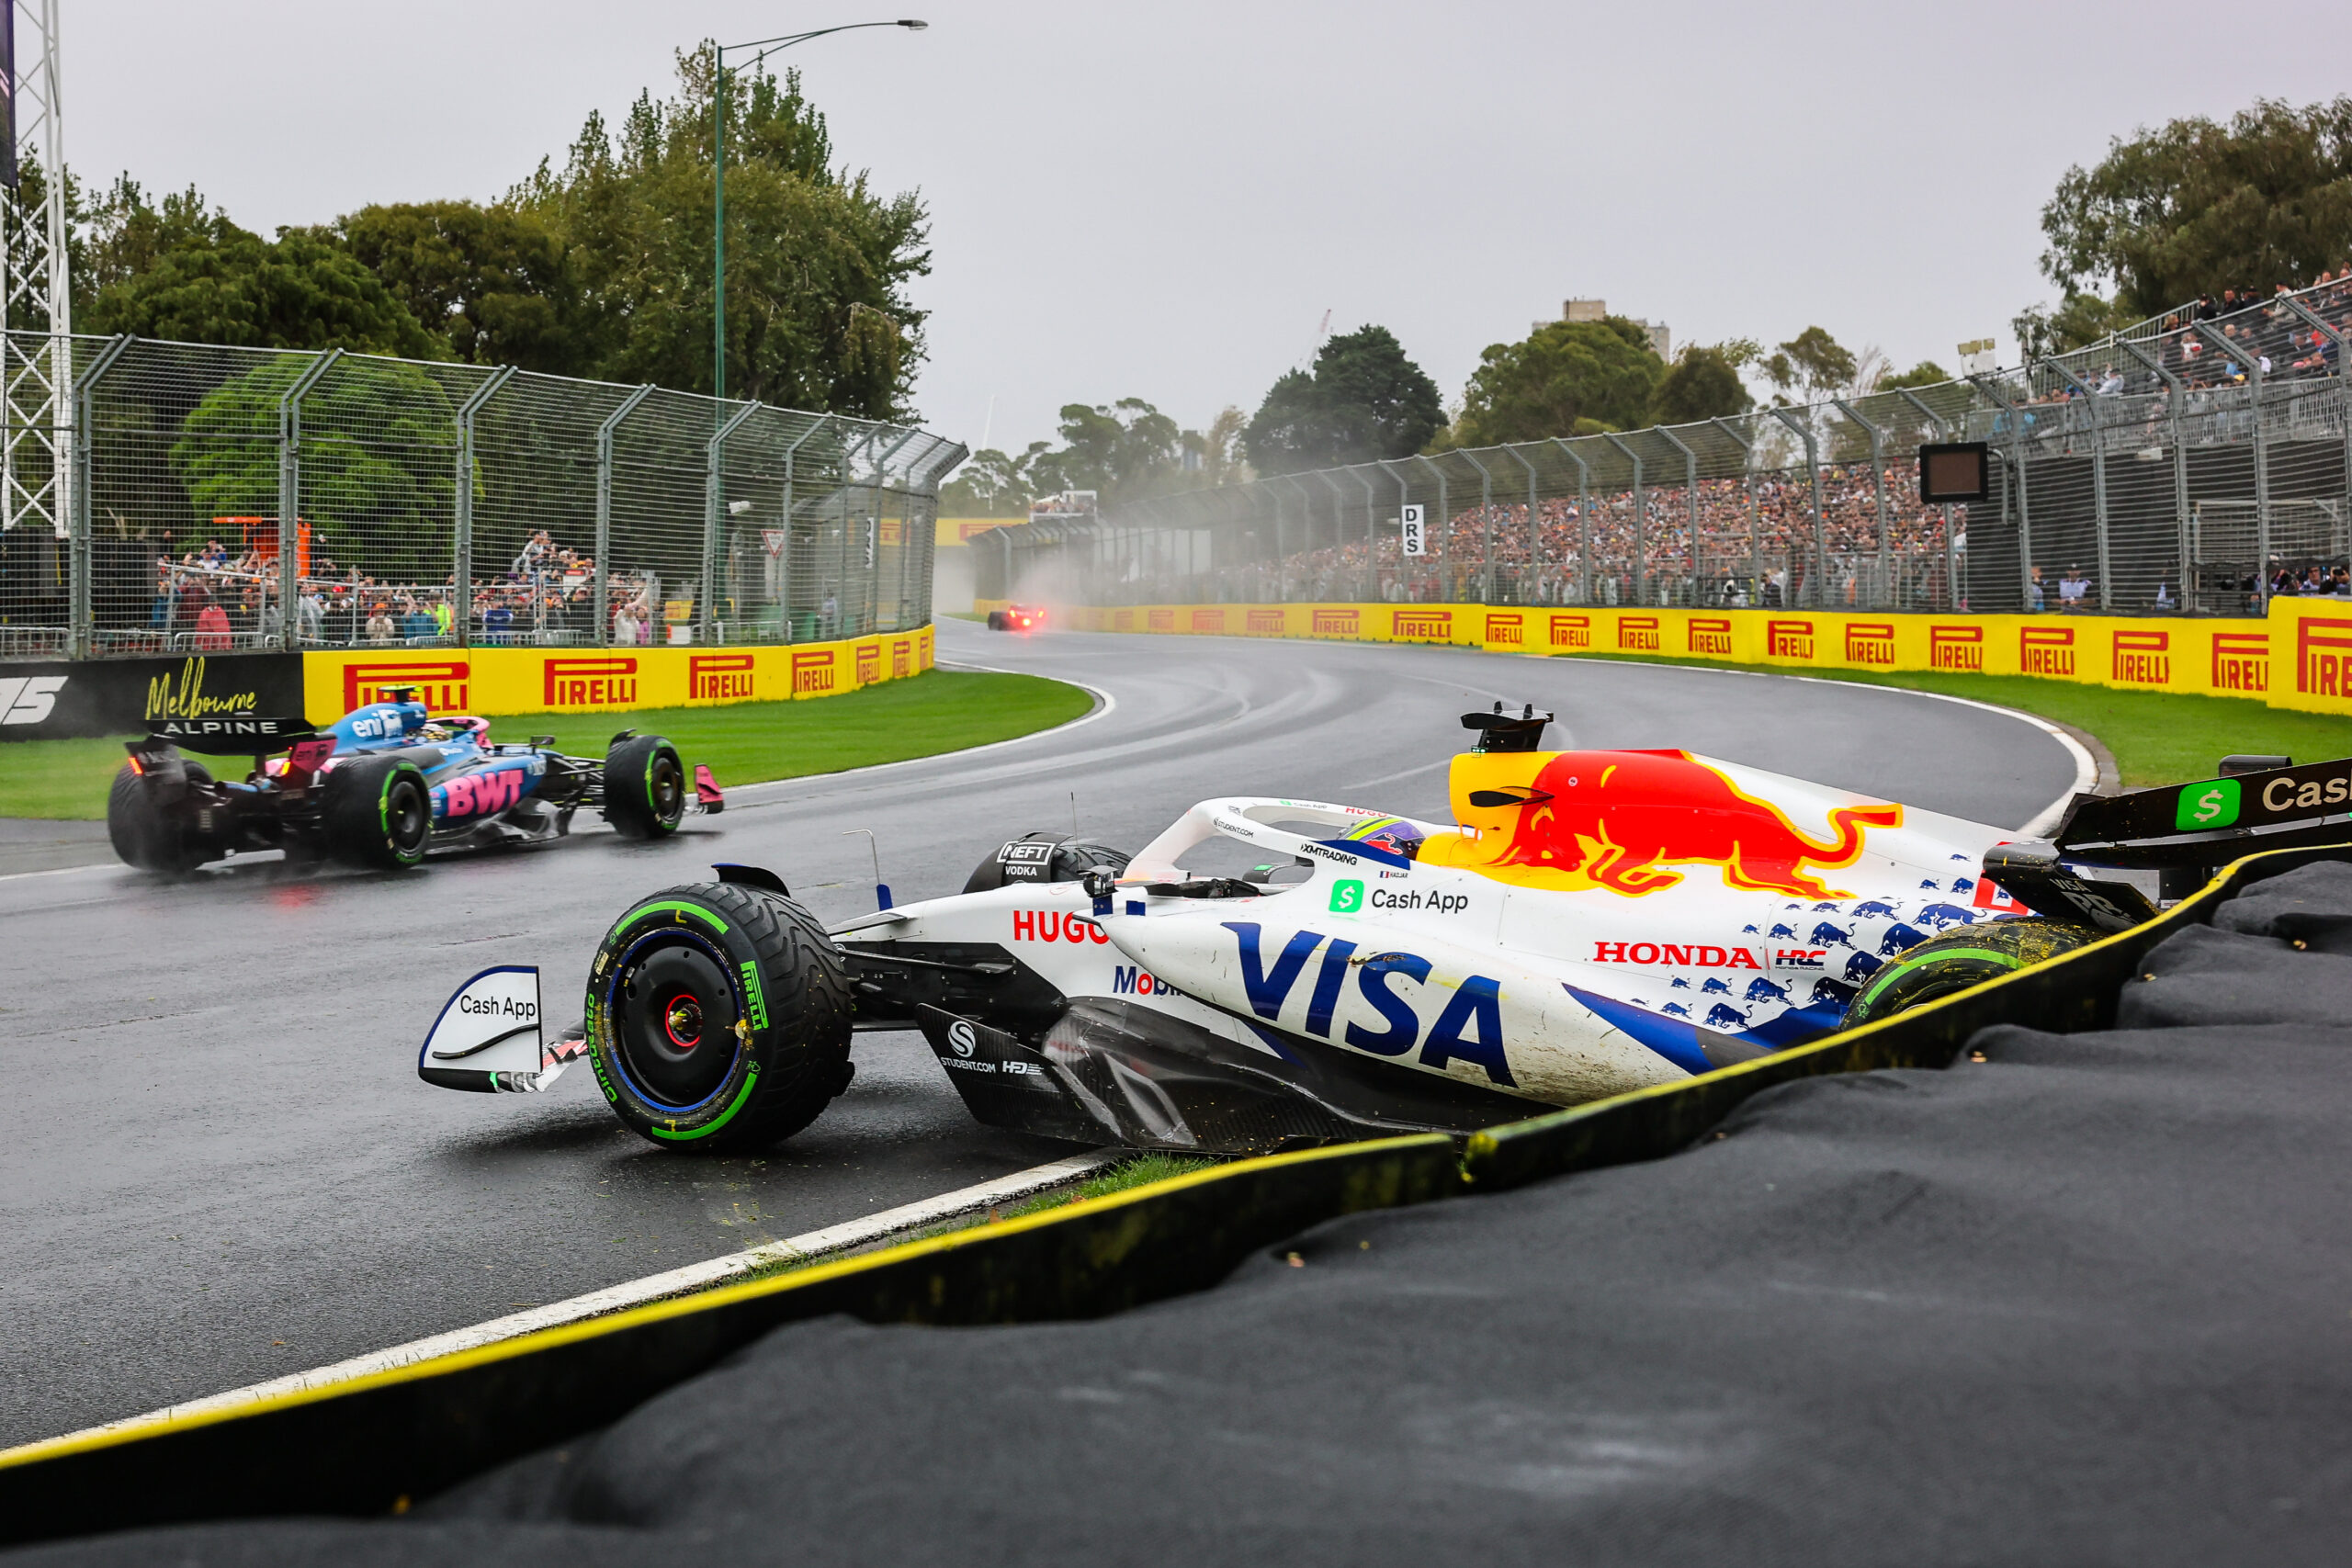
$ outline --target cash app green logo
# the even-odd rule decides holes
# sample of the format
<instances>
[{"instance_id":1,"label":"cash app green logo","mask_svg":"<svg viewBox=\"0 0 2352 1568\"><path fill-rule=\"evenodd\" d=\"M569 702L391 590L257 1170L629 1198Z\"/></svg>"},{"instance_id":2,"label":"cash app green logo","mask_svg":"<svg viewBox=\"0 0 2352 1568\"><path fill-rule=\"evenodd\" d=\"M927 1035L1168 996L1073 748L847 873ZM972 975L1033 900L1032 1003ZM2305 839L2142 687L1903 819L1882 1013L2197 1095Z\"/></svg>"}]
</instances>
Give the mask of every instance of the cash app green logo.
<instances>
[{"instance_id":1,"label":"cash app green logo","mask_svg":"<svg viewBox=\"0 0 2352 1568\"><path fill-rule=\"evenodd\" d=\"M2180 830L2226 828L2237 822L2241 805L2241 784L2237 779L2224 779L2185 787L2177 798L2176 826Z\"/></svg>"},{"instance_id":2,"label":"cash app green logo","mask_svg":"<svg viewBox=\"0 0 2352 1568\"><path fill-rule=\"evenodd\" d=\"M1330 911L1338 913L1355 913L1362 909L1363 903L1363 885L1360 880L1338 880L1333 886L1329 906Z\"/></svg>"}]
</instances>

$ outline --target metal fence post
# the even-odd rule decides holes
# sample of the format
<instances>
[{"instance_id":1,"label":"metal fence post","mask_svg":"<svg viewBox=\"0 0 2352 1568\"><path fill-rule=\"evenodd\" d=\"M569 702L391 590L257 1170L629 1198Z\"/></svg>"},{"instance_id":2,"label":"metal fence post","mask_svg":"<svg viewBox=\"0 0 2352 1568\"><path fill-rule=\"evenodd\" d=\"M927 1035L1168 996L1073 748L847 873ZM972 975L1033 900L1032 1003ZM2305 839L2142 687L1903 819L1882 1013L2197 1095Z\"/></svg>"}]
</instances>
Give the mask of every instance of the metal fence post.
<instances>
[{"instance_id":1,"label":"metal fence post","mask_svg":"<svg viewBox=\"0 0 2352 1568\"><path fill-rule=\"evenodd\" d=\"M1539 580L1542 557L1540 530L1538 521L1538 475L1534 467L1516 446L1506 444L1501 448L1523 468L1527 475L1529 558L1529 581L1521 583L1519 603L1534 604L1532 583Z\"/></svg>"},{"instance_id":2,"label":"metal fence post","mask_svg":"<svg viewBox=\"0 0 2352 1568\"><path fill-rule=\"evenodd\" d=\"M1646 606L1646 500L1644 485L1644 464L1638 454L1614 433L1604 433L1603 438L1630 461L1633 472L1633 548L1634 571L1633 599L1635 604Z\"/></svg>"},{"instance_id":3,"label":"metal fence post","mask_svg":"<svg viewBox=\"0 0 2352 1568\"><path fill-rule=\"evenodd\" d=\"M281 593L279 647L289 651L296 646L296 617L293 612L299 597L300 400L343 355L344 351L335 347L321 354L291 381L279 401L279 490L278 542ZM461 536L458 548L464 549L467 542ZM461 523L469 513L460 510Z\"/></svg>"},{"instance_id":4,"label":"metal fence post","mask_svg":"<svg viewBox=\"0 0 2352 1568\"><path fill-rule=\"evenodd\" d=\"M2094 462L2095 546L2099 577L2099 607L2103 612L2113 608L2106 455L2103 426L2097 392L2056 358L2041 362L2080 393L2090 421Z\"/></svg>"},{"instance_id":5,"label":"metal fence post","mask_svg":"<svg viewBox=\"0 0 2352 1568\"><path fill-rule=\"evenodd\" d=\"M2318 333L2323 334L2336 347L2335 372L2337 415L2342 441L2345 515L2338 527L2352 525L2352 342L2348 342L2346 333L2305 307L2301 301L2290 298L2283 302Z\"/></svg>"},{"instance_id":6,"label":"metal fence post","mask_svg":"<svg viewBox=\"0 0 2352 1568\"><path fill-rule=\"evenodd\" d=\"M1438 496L1437 510L1438 566L1442 594L1449 585L1450 568L1449 543L1451 529L1447 479L1442 468L1428 457L1417 455L1414 459L1427 467L1435 478Z\"/></svg>"},{"instance_id":7,"label":"metal fence post","mask_svg":"<svg viewBox=\"0 0 2352 1568\"><path fill-rule=\"evenodd\" d=\"M1363 487L1366 500L1367 549L1368 574L1374 589L1374 597L1378 598L1378 570L1376 561L1377 523L1375 514L1376 494L1370 481L1359 470L1361 465L1351 465L1345 470Z\"/></svg>"},{"instance_id":8,"label":"metal fence post","mask_svg":"<svg viewBox=\"0 0 2352 1568\"><path fill-rule=\"evenodd\" d=\"M610 646L612 620L609 601L609 567L615 434L625 418L657 389L648 383L634 389L599 426L596 438L597 479L593 599L596 627L595 642L598 647Z\"/></svg>"},{"instance_id":9,"label":"metal fence post","mask_svg":"<svg viewBox=\"0 0 2352 1568\"><path fill-rule=\"evenodd\" d=\"M1889 544L1890 518L1884 483L1884 461L1883 432L1877 424L1863 415L1846 400L1832 400L1832 403L1843 416L1864 431L1870 442L1876 518L1876 556L1881 590L1886 593L1888 604L1879 607L1891 607L1893 596L1886 589L1889 569Z\"/></svg>"},{"instance_id":10,"label":"metal fence post","mask_svg":"<svg viewBox=\"0 0 2352 1568\"><path fill-rule=\"evenodd\" d=\"M1748 507L1748 550L1751 589L1760 605L1762 582L1758 505L1755 492L1753 445L1736 432L1726 418L1715 417L1709 422L1723 434L1739 447L1743 457L1742 482Z\"/></svg>"},{"instance_id":11,"label":"metal fence post","mask_svg":"<svg viewBox=\"0 0 2352 1568\"><path fill-rule=\"evenodd\" d=\"M726 420L706 446L707 464L704 539L702 543L696 641L707 645L716 641L718 558L721 535L721 517L724 508L724 446L729 436L763 406L752 401Z\"/></svg>"},{"instance_id":12,"label":"metal fence post","mask_svg":"<svg viewBox=\"0 0 2352 1568\"><path fill-rule=\"evenodd\" d=\"M68 657L78 659L90 657L96 635L93 587L93 529L92 477L93 473L92 395L99 383L134 340L128 334L119 334L107 343L75 379L71 390L73 412L71 437L72 489L68 498L69 559Z\"/></svg>"},{"instance_id":13,"label":"metal fence post","mask_svg":"<svg viewBox=\"0 0 2352 1568\"><path fill-rule=\"evenodd\" d=\"M1295 476L1289 475L1273 476L1273 481L1289 486L1299 500L1301 509L1302 555L1310 558L1313 552L1311 501L1305 488ZM1308 596L1313 598L1313 583L1310 576Z\"/></svg>"},{"instance_id":14,"label":"metal fence post","mask_svg":"<svg viewBox=\"0 0 2352 1568\"><path fill-rule=\"evenodd\" d=\"M1684 457L1686 479L1686 496L1690 518L1690 577L1692 585L1691 601L1695 604L1697 601L1696 586L1698 557L1702 530L1697 457L1693 450L1664 426L1657 426L1654 433L1673 446Z\"/></svg>"},{"instance_id":15,"label":"metal fence post","mask_svg":"<svg viewBox=\"0 0 2352 1568\"><path fill-rule=\"evenodd\" d=\"M1577 539L1577 603L1591 604L1591 560L1589 544L1589 472L1588 464L1566 438L1554 437L1551 442L1577 467L1578 474Z\"/></svg>"},{"instance_id":16,"label":"metal fence post","mask_svg":"<svg viewBox=\"0 0 2352 1568\"><path fill-rule=\"evenodd\" d=\"M782 512L786 538L783 551L778 598L784 612L785 640L787 644L796 641L791 598L796 506L796 464L798 448L832 421L832 415L819 415L786 449Z\"/></svg>"},{"instance_id":17,"label":"metal fence post","mask_svg":"<svg viewBox=\"0 0 2352 1568\"><path fill-rule=\"evenodd\" d=\"M457 556L460 566L458 580L467 610L470 610L474 463L475 459L474 418L481 407L515 375L515 367L506 366L494 372L467 398L457 413L458 438L456 515ZM453 605L453 623L459 614ZM293 607L289 601L288 620Z\"/></svg>"},{"instance_id":18,"label":"metal fence post","mask_svg":"<svg viewBox=\"0 0 2352 1568\"><path fill-rule=\"evenodd\" d=\"M1492 604L1495 598L1494 584L1492 498L1492 475L1468 448L1460 448L1454 454L1469 463L1480 477L1480 494L1481 585L1479 603Z\"/></svg>"},{"instance_id":19,"label":"metal fence post","mask_svg":"<svg viewBox=\"0 0 2352 1568\"><path fill-rule=\"evenodd\" d=\"M1808 422L1800 422L1787 409L1775 409L1770 412L1799 437L1805 451L1809 482L1814 541L1814 559L1811 572L1811 602L1814 608L1822 607L1824 581L1826 576L1826 544L1820 496L1820 481L1817 440Z\"/></svg>"},{"instance_id":20,"label":"metal fence post","mask_svg":"<svg viewBox=\"0 0 2352 1568\"><path fill-rule=\"evenodd\" d=\"M1374 464L1398 486L1400 554L1399 558L1400 578L1408 577L1412 570L1408 565L1403 552L1403 508L1409 504L1409 482L1398 472L1394 460L1377 459ZM1430 534L1425 519L1422 536L1424 559L1427 555Z\"/></svg>"},{"instance_id":21,"label":"metal fence post","mask_svg":"<svg viewBox=\"0 0 2352 1568\"><path fill-rule=\"evenodd\" d=\"M2271 550L2271 511L2267 425L2263 408L2265 387L2258 353L2245 353L2250 406L2256 512L2257 610L2267 616L2271 595L2270 570Z\"/></svg>"},{"instance_id":22,"label":"metal fence post","mask_svg":"<svg viewBox=\"0 0 2352 1568\"><path fill-rule=\"evenodd\" d=\"M880 453L875 459L872 514L868 521L872 558L868 564L865 622L869 629L878 624L878 594L881 547L880 513L888 488L888 466L889 459L922 433L911 429ZM902 556L906 547L905 539L909 519L902 516Z\"/></svg>"},{"instance_id":23,"label":"metal fence post","mask_svg":"<svg viewBox=\"0 0 2352 1568\"><path fill-rule=\"evenodd\" d=\"M1334 568L1338 568L1343 558L1344 547L1343 525L1340 511L1343 496L1329 469L1313 470L1313 476L1322 481L1332 495L1333 504ZM1373 599L1374 564L1367 558L1364 573L1364 598Z\"/></svg>"},{"instance_id":24,"label":"metal fence post","mask_svg":"<svg viewBox=\"0 0 2352 1568\"><path fill-rule=\"evenodd\" d=\"M2112 343L2159 378L2165 389L2166 415L2172 447L2180 598L2182 609L2193 609L2191 581L2194 572L2191 507L2188 490L2184 417L2185 389L2178 378L2162 364L2160 358L2146 354L2129 339L2118 337ZM2352 433L2347 433L2347 459L2352 459Z\"/></svg>"},{"instance_id":25,"label":"metal fence post","mask_svg":"<svg viewBox=\"0 0 2352 1568\"><path fill-rule=\"evenodd\" d=\"M1940 508L1944 531L1945 584L1951 609L1958 610L1962 603L1958 554L1952 533L1953 507L1947 502ZM1926 428L1940 437L1950 435L1951 428L1943 417L1908 389L1899 389L1896 392L1922 416Z\"/></svg>"},{"instance_id":26,"label":"metal fence post","mask_svg":"<svg viewBox=\"0 0 2352 1568\"><path fill-rule=\"evenodd\" d=\"M2016 473L2018 527L2018 558L2021 609L2030 614L2033 608L2032 557L2028 481L2024 444L2025 412L1993 389L1990 377L1981 374L1968 377L1970 384L2006 412L2011 427L2012 461Z\"/></svg>"}]
</instances>

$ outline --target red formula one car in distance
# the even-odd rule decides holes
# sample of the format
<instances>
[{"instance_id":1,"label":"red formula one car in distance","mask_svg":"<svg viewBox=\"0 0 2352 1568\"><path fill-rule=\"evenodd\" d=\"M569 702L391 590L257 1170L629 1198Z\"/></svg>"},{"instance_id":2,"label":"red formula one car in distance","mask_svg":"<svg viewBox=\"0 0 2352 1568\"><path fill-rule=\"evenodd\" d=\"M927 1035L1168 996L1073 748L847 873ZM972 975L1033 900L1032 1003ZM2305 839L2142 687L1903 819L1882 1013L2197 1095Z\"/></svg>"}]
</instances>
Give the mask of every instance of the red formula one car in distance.
<instances>
[{"instance_id":1,"label":"red formula one car in distance","mask_svg":"<svg viewBox=\"0 0 2352 1568\"><path fill-rule=\"evenodd\" d=\"M1024 632L1041 629L1046 622L1046 612L1044 606L1011 604L1005 609L989 612L987 618L988 629Z\"/></svg>"}]
</instances>

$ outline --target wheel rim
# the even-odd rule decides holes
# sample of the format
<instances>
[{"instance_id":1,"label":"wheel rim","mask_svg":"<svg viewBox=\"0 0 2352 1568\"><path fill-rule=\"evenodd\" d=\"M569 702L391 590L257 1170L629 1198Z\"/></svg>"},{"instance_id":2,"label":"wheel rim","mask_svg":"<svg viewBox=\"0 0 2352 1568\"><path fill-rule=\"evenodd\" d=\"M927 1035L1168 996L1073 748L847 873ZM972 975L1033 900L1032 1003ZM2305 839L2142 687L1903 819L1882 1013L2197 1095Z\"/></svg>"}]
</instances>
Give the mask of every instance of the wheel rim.
<instances>
[{"instance_id":1,"label":"wheel rim","mask_svg":"<svg viewBox=\"0 0 2352 1568\"><path fill-rule=\"evenodd\" d=\"M729 1076L737 1051L733 1029L738 1011L726 971L700 947L673 942L655 948L626 967L613 992L612 1030L628 1077L648 1101L667 1110L687 1110L711 1098Z\"/></svg>"},{"instance_id":2,"label":"wheel rim","mask_svg":"<svg viewBox=\"0 0 2352 1568\"><path fill-rule=\"evenodd\" d=\"M665 753L655 756L648 774L648 795L657 819L664 821L673 820L683 815L684 784L682 765L674 756Z\"/></svg>"},{"instance_id":3,"label":"wheel rim","mask_svg":"<svg viewBox=\"0 0 2352 1568\"><path fill-rule=\"evenodd\" d=\"M429 832L429 805L419 780L404 776L394 779L387 792L384 809L388 840L396 853L406 859L421 853Z\"/></svg>"}]
</instances>

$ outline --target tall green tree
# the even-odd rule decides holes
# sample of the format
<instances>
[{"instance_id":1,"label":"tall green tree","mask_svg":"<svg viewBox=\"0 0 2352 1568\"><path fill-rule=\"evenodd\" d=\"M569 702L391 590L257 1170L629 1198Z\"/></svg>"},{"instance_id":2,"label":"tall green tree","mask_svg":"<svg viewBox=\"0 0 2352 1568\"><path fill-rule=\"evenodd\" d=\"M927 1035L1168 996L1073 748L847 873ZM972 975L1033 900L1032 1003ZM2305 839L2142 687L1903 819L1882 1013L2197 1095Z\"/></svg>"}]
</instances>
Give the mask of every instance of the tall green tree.
<instances>
[{"instance_id":1,"label":"tall green tree","mask_svg":"<svg viewBox=\"0 0 2352 1568\"><path fill-rule=\"evenodd\" d=\"M1446 423L1439 389L1386 328L1369 323L1357 331L1328 339L1319 349L1312 371L1291 371L1277 378L1240 437L1249 462L1261 472L1275 474L1405 457L1420 450Z\"/></svg>"},{"instance_id":2,"label":"tall green tree","mask_svg":"<svg viewBox=\"0 0 2352 1568\"><path fill-rule=\"evenodd\" d=\"M578 300L563 241L539 213L459 200L367 206L338 220L334 232L420 322L445 340L448 357L466 363L506 365L551 374L574 375L587 372L577 332Z\"/></svg>"},{"instance_id":3,"label":"tall green tree","mask_svg":"<svg viewBox=\"0 0 2352 1568\"><path fill-rule=\"evenodd\" d=\"M1033 479L1039 479L1042 492L1070 489L1096 490L1106 502L1167 491L1178 482L1182 433L1176 423L1143 399L1126 398L1109 405L1067 404L1061 411L1058 430L1065 445L1059 452L1033 456L1030 465Z\"/></svg>"},{"instance_id":4,"label":"tall green tree","mask_svg":"<svg viewBox=\"0 0 2352 1568\"><path fill-rule=\"evenodd\" d=\"M1781 393L1798 391L1816 399L1842 394L1853 389L1860 365L1854 353L1842 345L1826 330L1815 324L1780 345L1760 366L1766 378Z\"/></svg>"},{"instance_id":5,"label":"tall green tree","mask_svg":"<svg viewBox=\"0 0 2352 1568\"><path fill-rule=\"evenodd\" d=\"M1643 327L1630 320L1612 316L1597 322L1547 322L1520 343L1489 344L1469 381L1453 435L1460 446L1486 446L1636 426L1645 422L1657 389L1667 369Z\"/></svg>"},{"instance_id":6,"label":"tall green tree","mask_svg":"<svg viewBox=\"0 0 2352 1568\"><path fill-rule=\"evenodd\" d=\"M332 239L303 231L286 231L275 243L239 230L219 240L188 237L156 254L149 266L100 289L76 325L83 331L263 348L318 349L339 347L356 352L424 359L447 357L442 341L427 332L369 269Z\"/></svg>"},{"instance_id":7,"label":"tall green tree","mask_svg":"<svg viewBox=\"0 0 2352 1568\"><path fill-rule=\"evenodd\" d=\"M910 418L912 380L923 355L923 314L908 300L906 285L929 272L928 216L917 195L878 196L865 175L836 168L825 118L804 97L797 75L731 72L727 145L729 395L871 418ZM560 171L547 164L508 197L514 209L542 220L570 246L587 366L594 376L705 391L711 389L713 295L713 56L707 49L680 56L678 95L662 103L642 95L615 134L593 114Z\"/></svg>"},{"instance_id":8,"label":"tall green tree","mask_svg":"<svg viewBox=\"0 0 2352 1568\"><path fill-rule=\"evenodd\" d=\"M1687 345L1661 377L1653 396L1649 415L1653 423L1669 424L1688 423L1745 412L1752 406L1752 400L1742 382L1737 364L1723 345Z\"/></svg>"},{"instance_id":9,"label":"tall green tree","mask_svg":"<svg viewBox=\"0 0 2352 1568\"><path fill-rule=\"evenodd\" d=\"M2278 282L2300 286L2352 257L2352 95L2301 108L2265 99L2222 122L2193 116L2111 141L2107 156L2090 169L2069 167L2041 214L2041 226L2050 244L2041 260L2043 273L2068 296L2114 290L2113 304L2126 321L2148 316L2224 288L2268 290Z\"/></svg>"}]
</instances>

